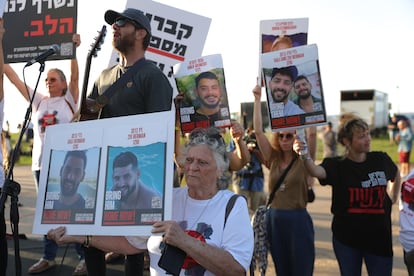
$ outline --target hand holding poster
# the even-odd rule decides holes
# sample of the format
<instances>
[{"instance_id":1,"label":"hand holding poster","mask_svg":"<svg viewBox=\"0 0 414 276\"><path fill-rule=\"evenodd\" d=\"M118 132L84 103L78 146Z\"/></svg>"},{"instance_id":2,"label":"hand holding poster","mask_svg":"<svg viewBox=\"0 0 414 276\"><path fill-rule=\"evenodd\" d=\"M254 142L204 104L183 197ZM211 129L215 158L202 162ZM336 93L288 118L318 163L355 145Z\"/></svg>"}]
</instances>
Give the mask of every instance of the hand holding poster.
<instances>
[{"instance_id":1,"label":"hand holding poster","mask_svg":"<svg viewBox=\"0 0 414 276\"><path fill-rule=\"evenodd\" d=\"M317 46L315 44L307 46L303 46L266 53L261 55L262 72L265 82L266 92L272 131L277 131L281 129L298 128L302 126L313 126L320 125L326 122L326 114L319 65Z\"/></svg>"},{"instance_id":2,"label":"hand holding poster","mask_svg":"<svg viewBox=\"0 0 414 276\"><path fill-rule=\"evenodd\" d=\"M87 121L77 123L52 125L46 128L45 146L43 152L42 167L33 230L34 234L45 234L48 230L65 225L68 234L119 235L121 231L125 235L150 235L152 224L158 221L167 220L171 218L174 132L174 111L167 111L106 119ZM155 120L158 127L153 126Z\"/></svg>"},{"instance_id":3,"label":"hand holding poster","mask_svg":"<svg viewBox=\"0 0 414 276\"><path fill-rule=\"evenodd\" d=\"M174 75L179 93L183 97L179 104L179 113L182 132L187 133L195 128L200 127L204 128L212 126L222 128L230 126L230 114L226 89L223 65L221 55L217 54L215 55L205 56L197 59L189 60L174 66Z\"/></svg>"}]
</instances>

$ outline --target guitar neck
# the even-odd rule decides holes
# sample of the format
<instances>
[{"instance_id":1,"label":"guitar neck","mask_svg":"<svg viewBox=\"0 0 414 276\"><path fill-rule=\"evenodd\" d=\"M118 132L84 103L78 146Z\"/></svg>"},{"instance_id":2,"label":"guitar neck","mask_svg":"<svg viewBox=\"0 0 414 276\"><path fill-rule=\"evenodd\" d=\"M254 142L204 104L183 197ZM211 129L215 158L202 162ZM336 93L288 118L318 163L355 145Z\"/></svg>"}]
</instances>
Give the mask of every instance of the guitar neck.
<instances>
[{"instance_id":1,"label":"guitar neck","mask_svg":"<svg viewBox=\"0 0 414 276\"><path fill-rule=\"evenodd\" d=\"M81 121L86 120L97 119L99 114L91 116L88 114L93 114L89 110L88 106L87 95L88 85L89 81L89 77L91 66L92 58L97 55L97 51L99 51L100 47L104 40L106 33L106 26L104 25L99 33L99 36L94 40L96 40L92 48L87 57L85 68L83 83L80 101L80 108L78 112L79 113L74 116L78 118L73 120Z\"/></svg>"},{"instance_id":2,"label":"guitar neck","mask_svg":"<svg viewBox=\"0 0 414 276\"><path fill-rule=\"evenodd\" d=\"M83 104L86 98L87 94L89 79L91 64L92 56L88 56L87 61L85 67L85 69L83 83L81 97L81 105Z\"/></svg>"}]
</instances>

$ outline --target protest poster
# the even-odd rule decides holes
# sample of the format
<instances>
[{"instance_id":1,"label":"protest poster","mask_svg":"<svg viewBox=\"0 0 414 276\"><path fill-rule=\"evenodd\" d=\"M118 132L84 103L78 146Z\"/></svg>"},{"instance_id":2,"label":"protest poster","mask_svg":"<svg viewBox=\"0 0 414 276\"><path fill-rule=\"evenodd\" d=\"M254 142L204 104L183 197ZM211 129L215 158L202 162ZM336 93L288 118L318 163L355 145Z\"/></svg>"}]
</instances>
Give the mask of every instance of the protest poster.
<instances>
[{"instance_id":1,"label":"protest poster","mask_svg":"<svg viewBox=\"0 0 414 276\"><path fill-rule=\"evenodd\" d=\"M45 234L48 230L64 225L67 229L68 234L117 235L122 231L123 235L150 235L152 224L158 221L171 219L172 210L173 166L174 138L174 111L162 112L121 117L50 126L46 128L45 145L43 153L38 196L33 228L33 234ZM156 128L152 122L159 122Z\"/></svg>"},{"instance_id":2,"label":"protest poster","mask_svg":"<svg viewBox=\"0 0 414 276\"><path fill-rule=\"evenodd\" d=\"M283 19L261 20L260 23L260 37L259 41L260 51L261 54L273 51L300 46L306 45L307 43L308 30L309 18L292 18L290 19ZM262 67L259 63L259 68L263 68Z\"/></svg>"},{"instance_id":3,"label":"protest poster","mask_svg":"<svg viewBox=\"0 0 414 276\"><path fill-rule=\"evenodd\" d=\"M0 0L0 16L2 19L3 15L5 6L6 0Z\"/></svg>"},{"instance_id":4,"label":"protest poster","mask_svg":"<svg viewBox=\"0 0 414 276\"><path fill-rule=\"evenodd\" d=\"M3 44L5 63L12 63L28 61L36 57L56 44L59 48L55 55L50 56L48 60L57 60L70 59L76 56L76 48L72 41L72 35L77 31L77 0L69 1L44 1L30 0L24 1L10 0L6 0L3 17L5 23L5 27L8 31L4 33Z\"/></svg>"},{"instance_id":5,"label":"protest poster","mask_svg":"<svg viewBox=\"0 0 414 276\"><path fill-rule=\"evenodd\" d=\"M294 18L290 19L284 19L264 20L260 21L260 49L261 53L265 53L282 49L306 45L307 44L308 28L308 18Z\"/></svg>"},{"instance_id":6,"label":"protest poster","mask_svg":"<svg viewBox=\"0 0 414 276\"><path fill-rule=\"evenodd\" d=\"M227 93L225 83L225 78L222 58L220 53L189 60L175 65L173 68L177 89L179 92L183 93L183 98L179 107L179 114L182 133L190 133L195 128L201 127L204 128L213 126L219 128L229 127L231 124L229 107Z\"/></svg>"},{"instance_id":7,"label":"protest poster","mask_svg":"<svg viewBox=\"0 0 414 276\"><path fill-rule=\"evenodd\" d=\"M302 46L261 54L262 74L264 77L267 101L271 127L272 131L279 131L284 129L300 128L321 125L326 123L326 110L324 100L320 70L317 45L314 44L310 45Z\"/></svg>"},{"instance_id":8,"label":"protest poster","mask_svg":"<svg viewBox=\"0 0 414 276\"><path fill-rule=\"evenodd\" d=\"M71 224L92 224L96 221L94 212L96 205L96 196L98 177L100 154L100 148L94 147L82 151L60 150L50 150L50 158L49 168L46 183L47 189L42 218L42 223L48 224L52 223ZM73 194L72 201L69 207L60 200L60 194ZM78 178L79 182L72 180Z\"/></svg>"},{"instance_id":9,"label":"protest poster","mask_svg":"<svg viewBox=\"0 0 414 276\"><path fill-rule=\"evenodd\" d=\"M154 1L148 0L139 1L133 0L128 0L125 8L133 8L141 10L150 19L152 35L149 46L146 52L146 58L154 62L163 72L169 79L175 95L177 94L175 87L175 81L173 77L172 66L185 60L200 57L202 53L209 29L211 23L211 19L206 17ZM116 63L118 55L114 50L110 61L110 65Z\"/></svg>"}]
</instances>

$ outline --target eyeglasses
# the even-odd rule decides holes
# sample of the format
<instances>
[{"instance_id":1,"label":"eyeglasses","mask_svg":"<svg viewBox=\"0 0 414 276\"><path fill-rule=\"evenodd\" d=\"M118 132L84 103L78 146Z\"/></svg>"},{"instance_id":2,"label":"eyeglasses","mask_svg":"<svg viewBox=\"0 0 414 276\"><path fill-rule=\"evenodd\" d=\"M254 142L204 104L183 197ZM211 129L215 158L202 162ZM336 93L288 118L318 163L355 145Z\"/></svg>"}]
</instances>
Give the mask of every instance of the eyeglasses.
<instances>
[{"instance_id":1,"label":"eyeglasses","mask_svg":"<svg viewBox=\"0 0 414 276\"><path fill-rule=\"evenodd\" d=\"M125 26L128 22L135 26L137 29L141 29L142 27L138 25L135 21L130 20L126 18L119 18L112 24L114 24L121 28Z\"/></svg>"},{"instance_id":2,"label":"eyeglasses","mask_svg":"<svg viewBox=\"0 0 414 276\"><path fill-rule=\"evenodd\" d=\"M53 78L47 78L46 77L45 82L48 82L52 83L58 80L56 79L58 78L51 77Z\"/></svg>"},{"instance_id":3,"label":"eyeglasses","mask_svg":"<svg viewBox=\"0 0 414 276\"><path fill-rule=\"evenodd\" d=\"M292 133L282 134L284 133L279 133L278 136L278 138L282 140L282 139L286 138L288 140L292 139L294 136Z\"/></svg>"}]
</instances>

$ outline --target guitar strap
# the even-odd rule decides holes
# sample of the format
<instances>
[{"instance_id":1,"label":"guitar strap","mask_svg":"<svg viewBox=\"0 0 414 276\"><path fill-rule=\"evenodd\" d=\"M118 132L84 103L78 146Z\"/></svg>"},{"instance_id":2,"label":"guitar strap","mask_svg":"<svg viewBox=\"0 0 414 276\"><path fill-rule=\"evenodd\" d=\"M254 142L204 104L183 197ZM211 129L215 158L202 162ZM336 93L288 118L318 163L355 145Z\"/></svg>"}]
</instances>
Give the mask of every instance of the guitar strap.
<instances>
[{"instance_id":1,"label":"guitar strap","mask_svg":"<svg viewBox=\"0 0 414 276\"><path fill-rule=\"evenodd\" d=\"M140 68L144 65L146 60L145 58L141 58L130 68L119 78L101 95L100 95L96 98L96 102L100 105L101 108L105 106L109 101L110 98L114 95L116 91L126 83Z\"/></svg>"}]
</instances>

